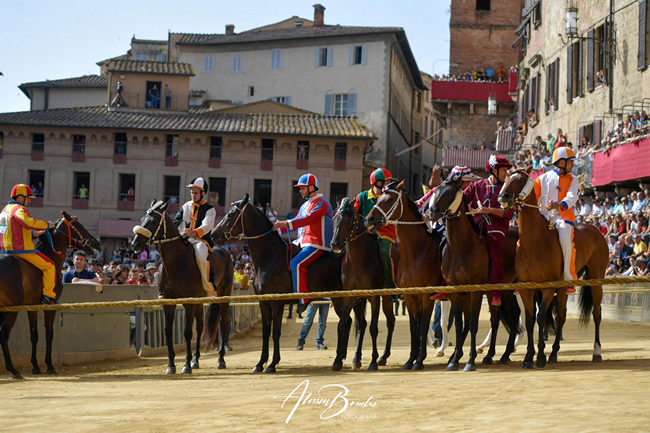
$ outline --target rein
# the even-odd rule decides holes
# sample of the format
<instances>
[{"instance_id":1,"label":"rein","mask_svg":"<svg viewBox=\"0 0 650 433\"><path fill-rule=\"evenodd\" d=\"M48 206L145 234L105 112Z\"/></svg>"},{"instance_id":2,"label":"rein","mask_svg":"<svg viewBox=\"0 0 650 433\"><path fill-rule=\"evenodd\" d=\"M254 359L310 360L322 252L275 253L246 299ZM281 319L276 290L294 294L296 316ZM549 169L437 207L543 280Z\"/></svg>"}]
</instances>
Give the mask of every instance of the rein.
<instances>
[{"instance_id":1,"label":"rein","mask_svg":"<svg viewBox=\"0 0 650 433\"><path fill-rule=\"evenodd\" d=\"M139 225L135 226L133 229L134 234L139 234L147 239L147 245L152 244L161 244L177 240L181 238L180 235L173 237L167 239L167 232L166 219L164 214L159 211L150 210L149 212L159 215L160 219L159 223L156 230L153 234L147 229ZM163 237L159 239L156 239L161 227L163 228Z\"/></svg>"},{"instance_id":2,"label":"rein","mask_svg":"<svg viewBox=\"0 0 650 433\"><path fill-rule=\"evenodd\" d=\"M261 238L270 234L274 231L272 226L268 231L258 235L250 236L245 235L245 229L243 219L243 215L244 211L249 204L250 203L246 203L243 208L239 209L239 214L229 231L224 233L226 240L234 239L241 240L250 240L257 239ZM241 230L239 235L233 236L232 233L233 228L237 225L237 221L241 221Z\"/></svg>"},{"instance_id":3,"label":"rein","mask_svg":"<svg viewBox=\"0 0 650 433\"><path fill-rule=\"evenodd\" d=\"M63 230L58 227L58 225L53 228L55 232L56 231L62 233L67 237L68 243L67 247L78 248L83 248L87 247L89 242L81 232L74 226L74 222L78 220L75 216L72 221L68 221L64 216L60 219L66 224L67 230ZM62 257L64 253L57 251L54 247L52 237L49 231L45 231L46 235L49 244L53 251L58 255ZM72 232L75 231L75 235L73 238Z\"/></svg>"},{"instance_id":4,"label":"rein","mask_svg":"<svg viewBox=\"0 0 650 433\"><path fill-rule=\"evenodd\" d=\"M399 225L414 225L425 224L425 221L400 221L401 216L402 218L403 212L402 191L397 191L389 188L385 188L382 192L388 192L393 193L397 195L397 199L391 206L387 212L384 212L382 208L375 204L372 209L376 209L382 216L386 224ZM400 214L398 219L392 220L390 219L393 215L399 204L400 208Z\"/></svg>"},{"instance_id":5,"label":"rein","mask_svg":"<svg viewBox=\"0 0 650 433\"><path fill-rule=\"evenodd\" d=\"M533 189L534 181L529 175L528 173L522 170L515 171L526 175L527 179L526 183L513 202L515 209L523 207L528 207L532 208L548 210L552 212L556 210L551 210L549 206L540 206L539 203L541 203L544 196L540 197L538 200L538 204L534 204L526 203L526 201L530 195ZM552 230L554 227L552 223L552 218L548 218L548 229ZM504 184L503 189L508 185L510 181L509 175L506 179L506 183Z\"/></svg>"}]
</instances>

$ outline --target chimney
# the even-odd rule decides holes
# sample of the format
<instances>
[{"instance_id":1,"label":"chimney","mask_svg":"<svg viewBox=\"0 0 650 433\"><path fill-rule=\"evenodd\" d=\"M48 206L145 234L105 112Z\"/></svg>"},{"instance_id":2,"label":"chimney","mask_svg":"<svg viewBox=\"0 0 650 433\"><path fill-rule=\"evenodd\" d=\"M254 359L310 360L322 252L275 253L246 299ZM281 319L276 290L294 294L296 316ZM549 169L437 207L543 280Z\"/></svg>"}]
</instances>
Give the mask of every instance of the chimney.
<instances>
[{"instance_id":1,"label":"chimney","mask_svg":"<svg viewBox=\"0 0 650 433\"><path fill-rule=\"evenodd\" d=\"M225 27L225 34L228 35L234 35L234 30L235 26L232 24L227 24Z\"/></svg>"},{"instance_id":2,"label":"chimney","mask_svg":"<svg viewBox=\"0 0 650 433\"><path fill-rule=\"evenodd\" d=\"M320 4L315 4L314 6L313 4L314 10L314 14L313 27L324 27L324 13L325 7Z\"/></svg>"}]
</instances>

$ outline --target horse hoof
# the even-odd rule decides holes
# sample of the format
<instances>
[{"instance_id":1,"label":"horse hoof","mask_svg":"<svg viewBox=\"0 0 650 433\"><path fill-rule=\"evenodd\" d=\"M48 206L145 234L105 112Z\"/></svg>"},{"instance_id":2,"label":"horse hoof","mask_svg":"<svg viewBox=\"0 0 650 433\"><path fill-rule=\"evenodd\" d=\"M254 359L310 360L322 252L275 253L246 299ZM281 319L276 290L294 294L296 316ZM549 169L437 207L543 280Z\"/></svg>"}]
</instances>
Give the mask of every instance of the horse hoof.
<instances>
[{"instance_id":1,"label":"horse hoof","mask_svg":"<svg viewBox=\"0 0 650 433\"><path fill-rule=\"evenodd\" d=\"M252 373L261 373L263 370L263 365L257 365L252 369Z\"/></svg>"},{"instance_id":2,"label":"horse hoof","mask_svg":"<svg viewBox=\"0 0 650 433\"><path fill-rule=\"evenodd\" d=\"M477 347L477 349L476 349L478 354L482 354L483 352L483 348L481 347Z\"/></svg>"},{"instance_id":3,"label":"horse hoof","mask_svg":"<svg viewBox=\"0 0 650 433\"><path fill-rule=\"evenodd\" d=\"M458 363L454 363L452 362L451 364L450 362L446 368L446 371L456 371L460 368L459 367Z\"/></svg>"},{"instance_id":4,"label":"horse hoof","mask_svg":"<svg viewBox=\"0 0 650 433\"><path fill-rule=\"evenodd\" d=\"M168 366L165 374L169 375L170 374L175 374L176 372L176 367L174 366Z\"/></svg>"},{"instance_id":5,"label":"horse hoof","mask_svg":"<svg viewBox=\"0 0 650 433\"><path fill-rule=\"evenodd\" d=\"M382 357L378 359L377 364L379 366L385 366L387 363L387 357L382 356Z\"/></svg>"},{"instance_id":6,"label":"horse hoof","mask_svg":"<svg viewBox=\"0 0 650 433\"><path fill-rule=\"evenodd\" d=\"M332 366L332 370L335 371L340 371L342 368L342 361L339 361L335 360ZM353 365L353 370L354 368L354 363Z\"/></svg>"},{"instance_id":7,"label":"horse hoof","mask_svg":"<svg viewBox=\"0 0 650 433\"><path fill-rule=\"evenodd\" d=\"M191 368L194 369L199 369L199 362L197 361L193 361L191 364Z\"/></svg>"},{"instance_id":8,"label":"horse hoof","mask_svg":"<svg viewBox=\"0 0 650 433\"><path fill-rule=\"evenodd\" d=\"M555 355L550 355L548 359L548 363L550 364L554 364L557 363L557 356Z\"/></svg>"},{"instance_id":9,"label":"horse hoof","mask_svg":"<svg viewBox=\"0 0 650 433\"><path fill-rule=\"evenodd\" d=\"M440 350L436 351L436 356L439 357L444 357L445 353L444 354L444 350Z\"/></svg>"},{"instance_id":10,"label":"horse hoof","mask_svg":"<svg viewBox=\"0 0 650 433\"><path fill-rule=\"evenodd\" d=\"M412 370L413 366L413 362L411 361L407 361L403 366L403 370Z\"/></svg>"},{"instance_id":11,"label":"horse hoof","mask_svg":"<svg viewBox=\"0 0 650 433\"><path fill-rule=\"evenodd\" d=\"M377 363L370 363L368 367L368 371L376 371L378 370L378 366Z\"/></svg>"},{"instance_id":12,"label":"horse hoof","mask_svg":"<svg viewBox=\"0 0 650 433\"><path fill-rule=\"evenodd\" d=\"M358 370L361 369L362 365L363 364L359 361L353 361L352 365L352 369L354 370Z\"/></svg>"},{"instance_id":13,"label":"horse hoof","mask_svg":"<svg viewBox=\"0 0 650 433\"><path fill-rule=\"evenodd\" d=\"M268 366L264 371L265 375L266 374L276 373L276 368L272 366Z\"/></svg>"},{"instance_id":14,"label":"horse hoof","mask_svg":"<svg viewBox=\"0 0 650 433\"><path fill-rule=\"evenodd\" d=\"M56 369L53 366L48 368L47 373L50 375L57 375L58 373Z\"/></svg>"},{"instance_id":15,"label":"horse hoof","mask_svg":"<svg viewBox=\"0 0 650 433\"><path fill-rule=\"evenodd\" d=\"M15 371L11 373L12 380L13 379L23 379L23 375L18 371Z\"/></svg>"},{"instance_id":16,"label":"horse hoof","mask_svg":"<svg viewBox=\"0 0 650 433\"><path fill-rule=\"evenodd\" d=\"M493 358L489 356L485 356L487 357L483 358L482 363L484 365L492 365L493 363Z\"/></svg>"},{"instance_id":17,"label":"horse hoof","mask_svg":"<svg viewBox=\"0 0 650 433\"><path fill-rule=\"evenodd\" d=\"M503 365L507 365L511 362L509 357L503 357L499 360L499 364Z\"/></svg>"},{"instance_id":18,"label":"horse hoof","mask_svg":"<svg viewBox=\"0 0 650 433\"><path fill-rule=\"evenodd\" d=\"M218 361L217 364L216 368L219 369L226 369L226 362L224 361Z\"/></svg>"},{"instance_id":19,"label":"horse hoof","mask_svg":"<svg viewBox=\"0 0 650 433\"><path fill-rule=\"evenodd\" d=\"M524 361L523 364L523 369L533 369L533 365L532 361Z\"/></svg>"},{"instance_id":20,"label":"horse hoof","mask_svg":"<svg viewBox=\"0 0 650 433\"><path fill-rule=\"evenodd\" d=\"M476 368L474 364L469 364L468 362L464 368L464 370L465 372L476 371Z\"/></svg>"},{"instance_id":21,"label":"horse hoof","mask_svg":"<svg viewBox=\"0 0 650 433\"><path fill-rule=\"evenodd\" d=\"M192 368L190 367L192 366L186 365L182 368L181 373L182 374L191 374L192 372Z\"/></svg>"},{"instance_id":22,"label":"horse hoof","mask_svg":"<svg viewBox=\"0 0 650 433\"><path fill-rule=\"evenodd\" d=\"M414 371L423 370L423 363L421 362L416 362L413 366L411 370Z\"/></svg>"},{"instance_id":23,"label":"horse hoof","mask_svg":"<svg viewBox=\"0 0 650 433\"><path fill-rule=\"evenodd\" d=\"M600 355L593 355L592 358L592 362L597 363L601 362L602 360L602 355L598 354Z\"/></svg>"},{"instance_id":24,"label":"horse hoof","mask_svg":"<svg viewBox=\"0 0 650 433\"><path fill-rule=\"evenodd\" d=\"M547 362L545 358L538 357L536 361L536 366L539 368L543 368L545 367Z\"/></svg>"},{"instance_id":25,"label":"horse hoof","mask_svg":"<svg viewBox=\"0 0 650 433\"><path fill-rule=\"evenodd\" d=\"M42 374L42 373L41 369L37 366L32 369L32 374L34 375L38 375Z\"/></svg>"}]
</instances>

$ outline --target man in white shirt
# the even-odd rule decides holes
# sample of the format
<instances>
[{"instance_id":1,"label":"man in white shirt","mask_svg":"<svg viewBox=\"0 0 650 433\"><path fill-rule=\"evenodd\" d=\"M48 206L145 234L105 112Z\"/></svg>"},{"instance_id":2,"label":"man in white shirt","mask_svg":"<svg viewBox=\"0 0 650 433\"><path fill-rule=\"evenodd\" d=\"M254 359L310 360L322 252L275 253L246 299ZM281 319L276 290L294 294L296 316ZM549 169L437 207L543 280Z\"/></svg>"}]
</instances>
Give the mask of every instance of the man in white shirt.
<instances>
[{"instance_id":1,"label":"man in white shirt","mask_svg":"<svg viewBox=\"0 0 650 433\"><path fill-rule=\"evenodd\" d=\"M580 198L579 201L580 210L579 215L581 215L583 218L588 216L591 215L592 211L592 206L582 198Z\"/></svg>"}]
</instances>

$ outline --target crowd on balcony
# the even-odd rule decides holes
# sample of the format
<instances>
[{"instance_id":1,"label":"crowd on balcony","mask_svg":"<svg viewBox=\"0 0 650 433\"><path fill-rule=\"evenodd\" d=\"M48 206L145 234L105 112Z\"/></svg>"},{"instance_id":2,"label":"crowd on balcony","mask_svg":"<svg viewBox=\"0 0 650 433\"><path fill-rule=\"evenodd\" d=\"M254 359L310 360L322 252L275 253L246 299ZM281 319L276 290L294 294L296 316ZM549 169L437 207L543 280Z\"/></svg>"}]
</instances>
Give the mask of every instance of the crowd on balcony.
<instances>
[{"instance_id":1,"label":"crowd on balcony","mask_svg":"<svg viewBox=\"0 0 650 433\"><path fill-rule=\"evenodd\" d=\"M508 70L500 64L496 69L486 68L481 68L461 73L437 75L439 74L434 74L433 79L435 81L463 82L487 82L508 83ZM517 66L510 66L510 72L517 72Z\"/></svg>"}]
</instances>

